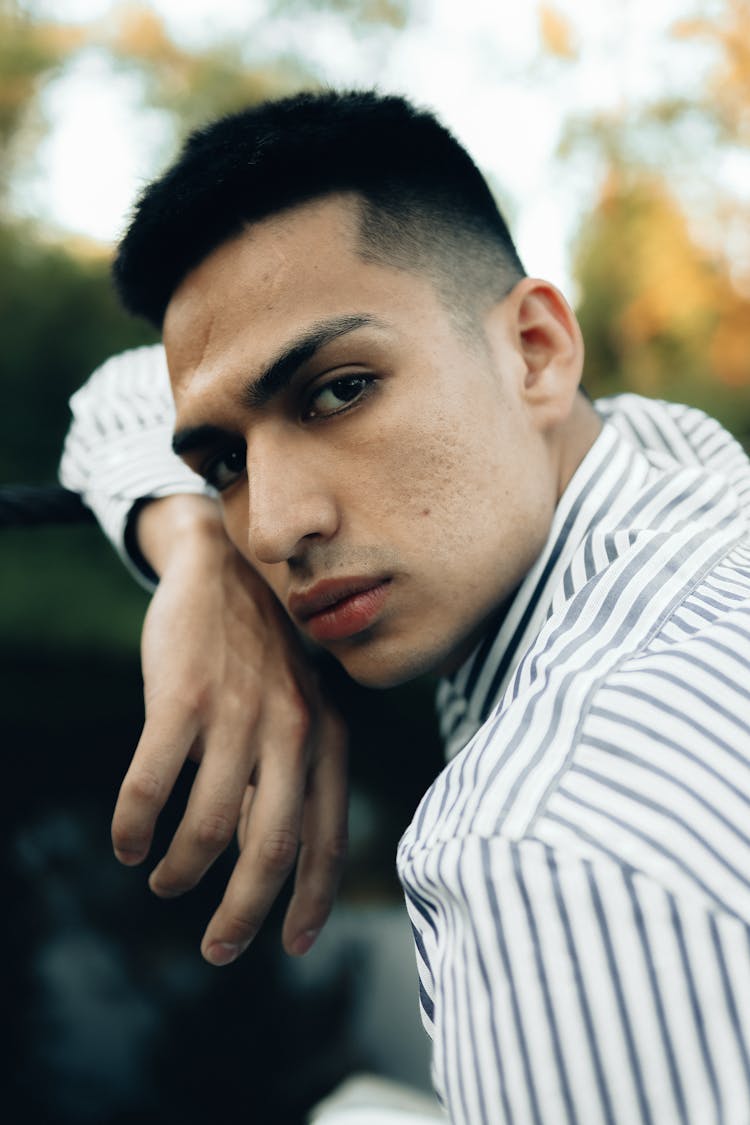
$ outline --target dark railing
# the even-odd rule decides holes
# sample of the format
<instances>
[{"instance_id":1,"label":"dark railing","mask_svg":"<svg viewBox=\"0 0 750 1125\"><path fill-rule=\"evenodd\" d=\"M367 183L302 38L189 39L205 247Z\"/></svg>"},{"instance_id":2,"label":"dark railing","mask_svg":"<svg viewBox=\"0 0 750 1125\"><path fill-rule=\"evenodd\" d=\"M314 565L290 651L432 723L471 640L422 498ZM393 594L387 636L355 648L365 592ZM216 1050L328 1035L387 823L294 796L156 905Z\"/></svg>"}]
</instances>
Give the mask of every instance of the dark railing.
<instances>
[{"instance_id":1,"label":"dark railing","mask_svg":"<svg viewBox=\"0 0 750 1125\"><path fill-rule=\"evenodd\" d=\"M0 529L10 527L14 528L46 525L94 523L95 518L78 493L70 491L58 485L0 485Z\"/></svg>"}]
</instances>

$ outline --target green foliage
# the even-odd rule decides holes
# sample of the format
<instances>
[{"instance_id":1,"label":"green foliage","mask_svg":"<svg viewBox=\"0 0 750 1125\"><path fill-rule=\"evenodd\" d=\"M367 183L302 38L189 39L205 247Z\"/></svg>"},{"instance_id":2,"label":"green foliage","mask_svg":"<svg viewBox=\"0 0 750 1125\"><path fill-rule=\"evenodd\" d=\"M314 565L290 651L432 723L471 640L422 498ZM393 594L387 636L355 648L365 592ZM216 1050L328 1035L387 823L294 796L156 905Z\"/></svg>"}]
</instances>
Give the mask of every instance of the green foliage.
<instances>
[{"instance_id":1,"label":"green foliage","mask_svg":"<svg viewBox=\"0 0 750 1125\"><path fill-rule=\"evenodd\" d=\"M151 332L120 310L110 284L106 257L77 248L42 242L24 225L0 224L0 337L4 343L0 357L0 380L4 409L0 414L0 483L29 483L54 481L68 419L67 399L93 369L112 353L154 339ZM6 652L29 646L41 652L83 650L136 653L145 598L94 527L27 530L0 530L0 642Z\"/></svg>"},{"instance_id":2,"label":"green foliage","mask_svg":"<svg viewBox=\"0 0 750 1125\"><path fill-rule=\"evenodd\" d=\"M0 355L0 382L5 408L0 416L0 481L36 482L54 480L62 442L68 423L67 399L94 368L108 356L128 347L154 340L154 333L122 312L110 284L108 260L101 252L85 254L80 248L44 243L26 225L0 224L0 337L4 343Z\"/></svg>"},{"instance_id":3,"label":"green foliage","mask_svg":"<svg viewBox=\"0 0 750 1125\"><path fill-rule=\"evenodd\" d=\"M94 652L136 656L141 623L148 597L130 578L96 527L88 526L0 530L0 649L6 653L22 650L65 659L73 653Z\"/></svg>"},{"instance_id":4,"label":"green foliage","mask_svg":"<svg viewBox=\"0 0 750 1125\"><path fill-rule=\"evenodd\" d=\"M44 122L35 114L36 100L43 81L58 71L71 56L81 41L80 33L72 29L32 18L16 0L3 0L0 7L0 196L6 192L25 146L19 140L37 141L44 130Z\"/></svg>"}]
</instances>

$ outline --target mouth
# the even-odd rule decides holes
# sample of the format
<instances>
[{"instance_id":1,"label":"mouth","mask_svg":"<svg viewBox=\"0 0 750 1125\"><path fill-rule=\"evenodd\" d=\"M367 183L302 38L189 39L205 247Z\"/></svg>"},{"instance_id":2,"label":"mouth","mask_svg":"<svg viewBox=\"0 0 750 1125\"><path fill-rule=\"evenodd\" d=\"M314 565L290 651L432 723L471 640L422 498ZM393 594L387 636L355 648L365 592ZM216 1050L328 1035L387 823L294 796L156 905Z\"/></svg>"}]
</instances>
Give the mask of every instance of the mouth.
<instances>
[{"instance_id":1,"label":"mouth","mask_svg":"<svg viewBox=\"0 0 750 1125\"><path fill-rule=\"evenodd\" d=\"M288 604L289 611L295 620L313 640L320 642L342 639L353 636L370 627L378 616L388 595L392 579L377 577L354 577L343 579L322 581L306 592L291 595Z\"/></svg>"}]
</instances>

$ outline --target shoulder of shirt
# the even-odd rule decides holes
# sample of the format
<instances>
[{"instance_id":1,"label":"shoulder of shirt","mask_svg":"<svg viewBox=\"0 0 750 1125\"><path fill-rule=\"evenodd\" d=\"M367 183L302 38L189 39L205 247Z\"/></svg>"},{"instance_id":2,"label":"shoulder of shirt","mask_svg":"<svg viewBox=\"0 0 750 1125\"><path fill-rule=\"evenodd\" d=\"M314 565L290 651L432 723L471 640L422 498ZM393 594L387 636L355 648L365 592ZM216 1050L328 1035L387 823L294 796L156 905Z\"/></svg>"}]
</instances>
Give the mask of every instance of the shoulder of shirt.
<instances>
[{"instance_id":1,"label":"shoulder of shirt","mask_svg":"<svg viewBox=\"0 0 750 1125\"><path fill-rule=\"evenodd\" d=\"M746 516L750 520L750 459L739 441L716 420L697 407L654 399L631 393L625 393L596 401L594 405L603 420L616 428L627 441L648 454L653 462L667 468L675 462L686 467L699 467L723 477L736 496Z\"/></svg>"},{"instance_id":2,"label":"shoulder of shirt","mask_svg":"<svg viewBox=\"0 0 750 1125\"><path fill-rule=\"evenodd\" d=\"M599 694L618 677L632 715L638 711L638 682L649 678L650 704L642 706L646 729L656 743L665 738L672 718L658 700L681 694L682 709L695 705L694 731L713 729L717 692L710 684L713 675L732 693L750 662L750 542L742 537L740 522L696 534L690 523L675 533L650 531L628 544L625 530L619 557L554 613L519 666L502 703L428 791L404 839L405 850L427 848L469 834L523 839L575 757L588 715ZM676 480L702 476L685 470L674 474Z\"/></svg>"}]
</instances>

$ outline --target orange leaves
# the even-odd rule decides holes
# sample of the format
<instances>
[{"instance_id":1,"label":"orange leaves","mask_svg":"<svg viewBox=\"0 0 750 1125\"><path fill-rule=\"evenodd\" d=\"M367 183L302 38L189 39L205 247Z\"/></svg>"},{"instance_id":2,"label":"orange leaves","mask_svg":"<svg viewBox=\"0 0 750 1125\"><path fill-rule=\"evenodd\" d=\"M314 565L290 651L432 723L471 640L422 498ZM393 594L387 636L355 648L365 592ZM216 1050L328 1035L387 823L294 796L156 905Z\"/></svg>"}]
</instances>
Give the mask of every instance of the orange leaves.
<instances>
[{"instance_id":1,"label":"orange leaves","mask_svg":"<svg viewBox=\"0 0 750 1125\"><path fill-rule=\"evenodd\" d=\"M611 170L599 203L588 219L580 241L576 273L584 295L578 312L587 342L587 382L595 394L622 389L693 402L720 415L738 430L750 429L750 298L734 287L727 264L717 253L711 256L694 238L679 204L659 178L642 172Z\"/></svg>"},{"instance_id":2,"label":"orange leaves","mask_svg":"<svg viewBox=\"0 0 750 1125\"><path fill-rule=\"evenodd\" d=\"M550 5L543 3L538 8L539 31L542 44L545 50L557 58L568 59L574 59L578 53L573 30L569 21L556 9Z\"/></svg>"},{"instance_id":3,"label":"orange leaves","mask_svg":"<svg viewBox=\"0 0 750 1125\"><path fill-rule=\"evenodd\" d=\"M723 10L717 18L684 20L676 22L672 30L675 38L701 40L712 43L717 50L717 59L706 95L707 100L729 133L750 138L750 4L745 0L724 0Z\"/></svg>"},{"instance_id":4,"label":"orange leaves","mask_svg":"<svg viewBox=\"0 0 750 1125\"><path fill-rule=\"evenodd\" d=\"M125 5L116 11L114 18L114 29L109 43L115 52L124 56L133 57L156 64L167 62L174 63L179 61L181 53L167 34L162 21L151 8L139 5Z\"/></svg>"},{"instance_id":5,"label":"orange leaves","mask_svg":"<svg viewBox=\"0 0 750 1125\"><path fill-rule=\"evenodd\" d=\"M750 138L750 3L746 0L716 0L709 17L686 18L671 25L672 54L702 78L691 93L668 89L631 116L607 123L594 114L588 121L590 138L608 170L599 201L584 222L578 245L576 275L583 295L579 312L587 343L588 383L595 393L627 389L695 403L717 416L739 434L750 435L750 218L744 158ZM692 44L703 44L705 50L695 52Z\"/></svg>"},{"instance_id":6,"label":"orange leaves","mask_svg":"<svg viewBox=\"0 0 750 1125\"><path fill-rule=\"evenodd\" d=\"M710 366L717 379L729 387L739 390L744 388L745 393L750 399L750 301L742 297L727 285L721 296L720 315L710 342L709 351Z\"/></svg>"}]
</instances>

